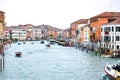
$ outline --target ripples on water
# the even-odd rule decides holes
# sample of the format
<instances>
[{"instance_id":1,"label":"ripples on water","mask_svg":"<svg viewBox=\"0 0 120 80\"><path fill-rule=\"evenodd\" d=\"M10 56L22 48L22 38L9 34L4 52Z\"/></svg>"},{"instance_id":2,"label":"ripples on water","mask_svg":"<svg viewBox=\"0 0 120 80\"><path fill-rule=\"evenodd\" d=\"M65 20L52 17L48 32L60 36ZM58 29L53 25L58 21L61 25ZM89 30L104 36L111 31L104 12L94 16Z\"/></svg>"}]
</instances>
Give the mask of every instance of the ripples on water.
<instances>
[{"instance_id":1,"label":"ripples on water","mask_svg":"<svg viewBox=\"0 0 120 80\"><path fill-rule=\"evenodd\" d=\"M77 49L70 47L72 48L67 47L63 47L56 44L57 45L51 45L51 48L47 48L45 45L48 43L46 41L46 44L40 44L39 40L33 43L35 44L31 44L31 42L26 42L26 44L24 44L18 45L17 43L13 43L9 49L5 51L5 68L3 72L1 73L0 74L0 80L108 80L110 79L106 76L104 76L105 74L104 69L103 71L104 66L107 62L111 64L116 63L117 63L118 59L104 58L98 57L100 56L95 56L94 53L91 52L87 53L85 51L81 51ZM22 57L15 57L15 51L22 51Z\"/></svg>"}]
</instances>

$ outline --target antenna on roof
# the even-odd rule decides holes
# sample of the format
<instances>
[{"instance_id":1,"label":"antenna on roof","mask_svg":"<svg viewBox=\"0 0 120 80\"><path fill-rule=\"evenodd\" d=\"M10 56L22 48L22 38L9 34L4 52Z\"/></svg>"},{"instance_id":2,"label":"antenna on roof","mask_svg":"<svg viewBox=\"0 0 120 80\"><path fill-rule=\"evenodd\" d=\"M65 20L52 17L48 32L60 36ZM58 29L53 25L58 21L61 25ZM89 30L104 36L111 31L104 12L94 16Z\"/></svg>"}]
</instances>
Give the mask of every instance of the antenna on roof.
<instances>
[{"instance_id":1,"label":"antenna on roof","mask_svg":"<svg viewBox=\"0 0 120 80\"><path fill-rule=\"evenodd\" d=\"M111 13L112 11L112 2L111 4Z\"/></svg>"},{"instance_id":2,"label":"antenna on roof","mask_svg":"<svg viewBox=\"0 0 120 80\"><path fill-rule=\"evenodd\" d=\"M111 8L111 12L115 12L113 9L112 2L110 8Z\"/></svg>"}]
</instances>

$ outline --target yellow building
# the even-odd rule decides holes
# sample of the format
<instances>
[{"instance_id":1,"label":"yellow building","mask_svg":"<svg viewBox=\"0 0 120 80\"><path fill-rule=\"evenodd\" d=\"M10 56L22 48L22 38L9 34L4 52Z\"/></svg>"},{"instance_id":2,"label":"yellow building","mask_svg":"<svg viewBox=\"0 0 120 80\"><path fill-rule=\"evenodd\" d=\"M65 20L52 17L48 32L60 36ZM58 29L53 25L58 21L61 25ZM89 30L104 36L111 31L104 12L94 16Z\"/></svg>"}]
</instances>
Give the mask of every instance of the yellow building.
<instances>
[{"instance_id":1,"label":"yellow building","mask_svg":"<svg viewBox=\"0 0 120 80\"><path fill-rule=\"evenodd\" d=\"M5 20L4 12L2 11L0 11L0 39L4 39L5 37L4 25L5 23L4 18Z\"/></svg>"}]
</instances>

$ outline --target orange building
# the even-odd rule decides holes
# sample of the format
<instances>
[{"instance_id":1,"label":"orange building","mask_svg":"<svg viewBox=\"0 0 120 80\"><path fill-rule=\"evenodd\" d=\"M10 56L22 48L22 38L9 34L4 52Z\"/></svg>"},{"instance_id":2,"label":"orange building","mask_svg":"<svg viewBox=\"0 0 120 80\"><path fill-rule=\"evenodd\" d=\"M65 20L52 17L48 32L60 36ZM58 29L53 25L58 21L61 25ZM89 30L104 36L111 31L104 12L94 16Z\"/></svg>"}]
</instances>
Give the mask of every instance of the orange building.
<instances>
[{"instance_id":1,"label":"orange building","mask_svg":"<svg viewBox=\"0 0 120 80\"><path fill-rule=\"evenodd\" d=\"M53 28L49 29L48 30L48 39L56 39L57 37L57 31Z\"/></svg>"},{"instance_id":2,"label":"orange building","mask_svg":"<svg viewBox=\"0 0 120 80\"><path fill-rule=\"evenodd\" d=\"M107 23L108 23L117 19L120 18L120 12L104 12L100 14L90 18L90 28L91 26L90 37L91 41L94 42L101 41L101 25Z\"/></svg>"},{"instance_id":3,"label":"orange building","mask_svg":"<svg viewBox=\"0 0 120 80\"><path fill-rule=\"evenodd\" d=\"M71 39L75 39L76 37L76 33L75 35L76 29L76 23L74 21L72 24L71 22L70 31L70 37Z\"/></svg>"},{"instance_id":4,"label":"orange building","mask_svg":"<svg viewBox=\"0 0 120 80\"><path fill-rule=\"evenodd\" d=\"M27 27L26 40L33 39L33 34L32 30L33 26L32 24L27 24L23 26Z\"/></svg>"},{"instance_id":5,"label":"orange building","mask_svg":"<svg viewBox=\"0 0 120 80\"><path fill-rule=\"evenodd\" d=\"M4 23L5 15L4 17L5 13L2 11L0 11L0 22Z\"/></svg>"}]
</instances>

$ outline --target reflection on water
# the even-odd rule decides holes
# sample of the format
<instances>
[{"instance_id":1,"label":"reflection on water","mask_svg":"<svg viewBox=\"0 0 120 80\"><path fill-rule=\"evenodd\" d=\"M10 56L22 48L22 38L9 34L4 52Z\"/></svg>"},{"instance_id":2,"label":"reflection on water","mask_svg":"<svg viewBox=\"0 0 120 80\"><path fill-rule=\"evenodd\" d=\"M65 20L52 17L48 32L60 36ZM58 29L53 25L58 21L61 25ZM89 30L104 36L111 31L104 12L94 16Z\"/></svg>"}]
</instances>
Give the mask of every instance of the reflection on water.
<instances>
[{"instance_id":1,"label":"reflection on water","mask_svg":"<svg viewBox=\"0 0 120 80\"><path fill-rule=\"evenodd\" d=\"M87 53L85 51L81 51L77 49L73 48L65 47L60 46L56 44L55 45L51 45L51 48L47 48L45 45L49 43L47 42L44 43L46 44L42 44L41 45L39 41L34 41L32 45L31 43L33 42L26 42L26 44L24 44L18 45L17 43L13 43L9 49L5 51L5 68L3 72L1 73L0 74L0 80L108 80L110 79L106 76L102 76L106 74L105 73L103 69L105 64L108 63L112 64L117 62L119 59L106 58L102 58L98 56L95 56L94 53L91 52ZM22 51L22 57L18 58L19 57L15 57L15 52L19 50L20 51Z\"/></svg>"}]
</instances>

